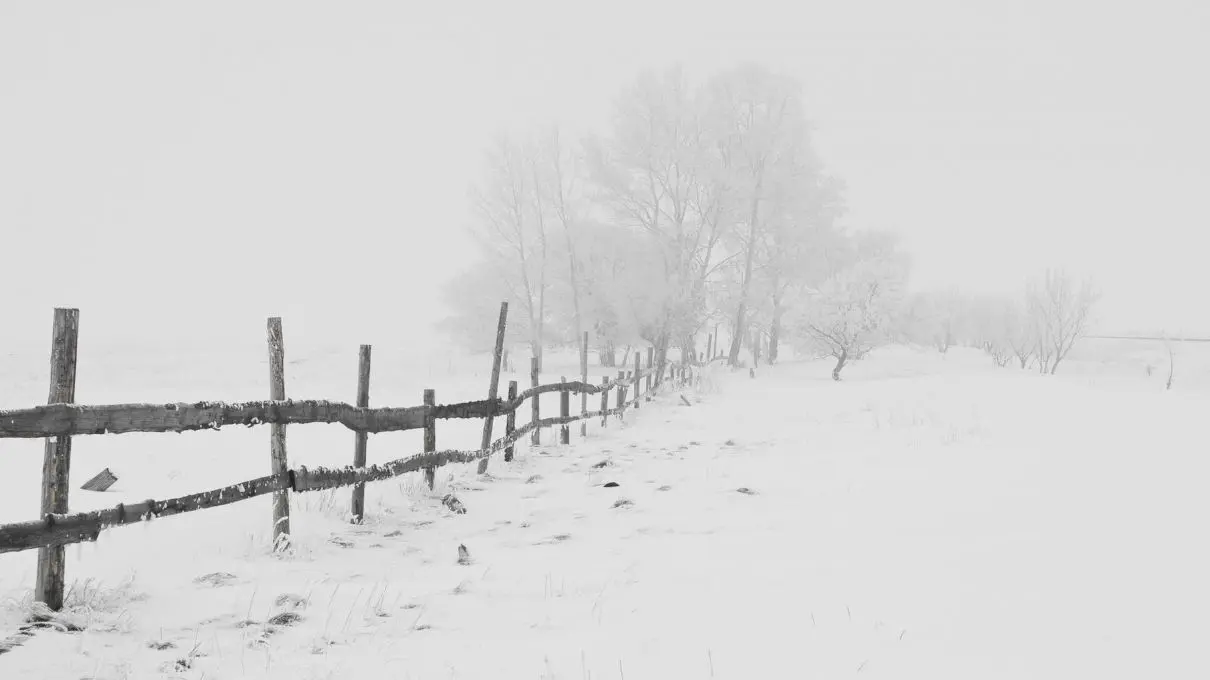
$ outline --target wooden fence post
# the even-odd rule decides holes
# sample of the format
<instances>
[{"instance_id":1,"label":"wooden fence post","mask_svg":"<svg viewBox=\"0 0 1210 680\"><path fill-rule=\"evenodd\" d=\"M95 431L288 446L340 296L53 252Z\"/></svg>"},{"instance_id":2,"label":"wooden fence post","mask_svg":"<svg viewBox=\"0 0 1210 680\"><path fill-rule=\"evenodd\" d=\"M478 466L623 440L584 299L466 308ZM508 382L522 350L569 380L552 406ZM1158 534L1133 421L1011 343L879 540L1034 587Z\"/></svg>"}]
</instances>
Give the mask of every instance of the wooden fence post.
<instances>
[{"instance_id":1,"label":"wooden fence post","mask_svg":"<svg viewBox=\"0 0 1210 680\"><path fill-rule=\"evenodd\" d=\"M570 416L570 393L567 388L566 383L566 377L561 377L562 388L560 391L560 416L566 418ZM570 424L564 423L561 428L561 443L565 445L570 443Z\"/></svg>"},{"instance_id":2,"label":"wooden fence post","mask_svg":"<svg viewBox=\"0 0 1210 680\"><path fill-rule=\"evenodd\" d=\"M588 332L584 331L582 338L580 359L581 377L581 381L586 387L588 383ZM587 406L588 402L588 392L581 392L581 415L585 417L588 412ZM587 418L581 421L581 438L587 438Z\"/></svg>"},{"instance_id":3,"label":"wooden fence post","mask_svg":"<svg viewBox=\"0 0 1210 680\"><path fill-rule=\"evenodd\" d=\"M709 334L707 339L707 343L706 362L713 358L714 344L714 338L713 334Z\"/></svg>"},{"instance_id":4,"label":"wooden fence post","mask_svg":"<svg viewBox=\"0 0 1210 680\"><path fill-rule=\"evenodd\" d=\"M609 390L604 386L607 386L609 381L608 377L602 377L601 404L601 421L602 427L606 427L609 407L608 402Z\"/></svg>"},{"instance_id":5,"label":"wooden fence post","mask_svg":"<svg viewBox=\"0 0 1210 680\"><path fill-rule=\"evenodd\" d=\"M621 383L618 387L617 404L619 420L624 420L624 416L626 403L626 385ZM626 371L619 371L617 376L619 381L622 381L626 379Z\"/></svg>"},{"instance_id":6,"label":"wooden fence post","mask_svg":"<svg viewBox=\"0 0 1210 680\"><path fill-rule=\"evenodd\" d=\"M431 408L426 412L423 439L423 453L431 453L436 451L436 419ZM435 489L435 482L436 466L427 466L425 470L425 480L430 490ZM423 392L423 406L430 407L435 407L435 390L426 388Z\"/></svg>"},{"instance_id":7,"label":"wooden fence post","mask_svg":"<svg viewBox=\"0 0 1210 680\"><path fill-rule=\"evenodd\" d=\"M493 364L488 393L488 401L495 401L498 396L498 388L507 318L508 303L506 301L501 303L495 347L494 346ZM492 431L495 418L495 414L485 417L480 449L485 450L491 446ZM485 456L479 460L478 469L478 475L486 474L490 456Z\"/></svg>"},{"instance_id":8,"label":"wooden fence post","mask_svg":"<svg viewBox=\"0 0 1210 680\"><path fill-rule=\"evenodd\" d=\"M281 321L281 317L271 317L268 321L268 338L270 381L270 400L285 401L284 358L284 347ZM290 521L289 490L282 490L273 493L273 545L275 551L288 549L290 541ZM282 424L271 424L271 473L276 476L289 474L286 444L286 426Z\"/></svg>"},{"instance_id":9,"label":"wooden fence post","mask_svg":"<svg viewBox=\"0 0 1210 680\"><path fill-rule=\"evenodd\" d=\"M79 317L79 309L56 308L54 311L48 403L73 403L76 378ZM44 518L50 514L67 514L68 508L71 438L65 436L46 439L44 447L44 461L41 497L41 512ZM36 576L35 600L43 603L54 612L62 609L65 592L65 549L62 545L39 549Z\"/></svg>"},{"instance_id":10,"label":"wooden fence post","mask_svg":"<svg viewBox=\"0 0 1210 680\"><path fill-rule=\"evenodd\" d=\"M516 408L512 408L506 416L505 435L510 436L515 432L516 416ZM507 397L510 402L516 399L518 392L518 384L516 380L509 381ZM505 448L504 457L505 462L510 462L514 459L515 445L511 443Z\"/></svg>"},{"instance_id":11,"label":"wooden fence post","mask_svg":"<svg viewBox=\"0 0 1210 680\"><path fill-rule=\"evenodd\" d=\"M538 446L540 443L540 429L537 425L540 419L540 395L533 395L531 402L532 421L534 425L534 429L531 433L531 446ZM539 370L540 366L538 357L531 357L531 385L534 389L539 386Z\"/></svg>"},{"instance_id":12,"label":"wooden fence post","mask_svg":"<svg viewBox=\"0 0 1210 680\"><path fill-rule=\"evenodd\" d=\"M647 364L648 374L646 378L646 401L650 402L653 382L653 369L654 347L649 347L647 354Z\"/></svg>"},{"instance_id":13,"label":"wooden fence post","mask_svg":"<svg viewBox=\"0 0 1210 680\"><path fill-rule=\"evenodd\" d=\"M369 394L371 363L371 345L361 345L359 352L358 382L357 386L356 405L363 408L369 406ZM359 483L354 486L352 493L351 510L353 522L359 524L363 521L365 509L365 483ZM354 436L355 440L353 467L358 469L366 467L367 457L368 433L364 432L356 432Z\"/></svg>"},{"instance_id":14,"label":"wooden fence post","mask_svg":"<svg viewBox=\"0 0 1210 680\"><path fill-rule=\"evenodd\" d=\"M637 351L635 352L634 385L634 406L637 410L640 406L640 397L642 381L641 374L641 353Z\"/></svg>"}]
</instances>

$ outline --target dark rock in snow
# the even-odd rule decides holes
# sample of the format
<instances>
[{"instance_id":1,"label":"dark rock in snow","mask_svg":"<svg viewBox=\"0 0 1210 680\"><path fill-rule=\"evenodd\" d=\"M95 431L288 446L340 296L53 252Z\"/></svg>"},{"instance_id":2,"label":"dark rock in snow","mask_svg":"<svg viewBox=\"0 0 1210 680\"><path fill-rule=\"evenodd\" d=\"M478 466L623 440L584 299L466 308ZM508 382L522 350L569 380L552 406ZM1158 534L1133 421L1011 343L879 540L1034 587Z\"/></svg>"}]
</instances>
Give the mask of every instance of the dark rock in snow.
<instances>
[{"instance_id":1,"label":"dark rock in snow","mask_svg":"<svg viewBox=\"0 0 1210 680\"><path fill-rule=\"evenodd\" d=\"M279 626L289 626L301 622L302 616L296 612L290 611L286 611L277 614L269 618L267 622L269 624Z\"/></svg>"},{"instance_id":2,"label":"dark rock in snow","mask_svg":"<svg viewBox=\"0 0 1210 680\"><path fill-rule=\"evenodd\" d=\"M619 483L611 481L612 482L608 482L603 485L606 488L615 488L620 486Z\"/></svg>"},{"instance_id":3,"label":"dark rock in snow","mask_svg":"<svg viewBox=\"0 0 1210 680\"><path fill-rule=\"evenodd\" d=\"M466 514L467 510L465 506L457 497L452 494L447 494L443 499L444 505L450 510L456 514Z\"/></svg>"},{"instance_id":4,"label":"dark rock in snow","mask_svg":"<svg viewBox=\"0 0 1210 680\"><path fill-rule=\"evenodd\" d=\"M742 494L749 495L757 495L757 492L753 490L746 487L741 487L736 489L737 492Z\"/></svg>"},{"instance_id":5,"label":"dark rock in snow","mask_svg":"<svg viewBox=\"0 0 1210 680\"><path fill-rule=\"evenodd\" d=\"M237 577L233 574L222 572L216 572L195 578L193 582L199 585L206 585L216 587L228 585L237 580Z\"/></svg>"},{"instance_id":6,"label":"dark rock in snow","mask_svg":"<svg viewBox=\"0 0 1210 680\"><path fill-rule=\"evenodd\" d=\"M458 558L457 563L460 565L467 565L471 564L471 558L468 550L465 545L460 544L458 548Z\"/></svg>"}]
</instances>

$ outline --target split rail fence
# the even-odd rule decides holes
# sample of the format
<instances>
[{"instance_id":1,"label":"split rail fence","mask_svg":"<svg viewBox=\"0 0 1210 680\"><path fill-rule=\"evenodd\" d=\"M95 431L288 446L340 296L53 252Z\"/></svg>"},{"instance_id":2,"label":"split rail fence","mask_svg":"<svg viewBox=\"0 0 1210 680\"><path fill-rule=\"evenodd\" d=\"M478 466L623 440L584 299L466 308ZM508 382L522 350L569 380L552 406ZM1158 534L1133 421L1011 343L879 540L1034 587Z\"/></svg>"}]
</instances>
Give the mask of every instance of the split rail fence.
<instances>
[{"instance_id":1,"label":"split rail fence","mask_svg":"<svg viewBox=\"0 0 1210 680\"><path fill-rule=\"evenodd\" d=\"M436 468L447 464L478 462L480 474L486 471L489 457L503 450L505 462L513 459L514 444L528 434L536 446L543 428L560 427L560 443L570 444L570 424L582 420L581 435L587 435L587 421L599 417L603 427L611 416L619 418L667 385L679 386L692 377L692 367L683 362L653 365L653 352L649 350L645 369L636 353L634 367L596 385L588 383L587 334L581 339L579 380L539 385L538 359L531 360L531 387L519 393L517 381L509 381L506 399L497 396L508 304L501 306L487 400L437 405L434 390L424 390L422 406L369 408L370 345L360 347L357 404L318 400L288 400L285 395L283 342L280 317L268 319L270 401L236 403L216 402L161 404L75 405L74 398L79 312L75 309L55 309L48 405L0 412L0 438L45 438L41 519L0 526L0 553L39 550L35 598L55 611L63 607L66 545L96 540L102 530L167 516L222 506L273 493L274 549L289 549L289 494L353 486L351 509L355 523L364 516L364 484L423 470L429 487L433 488ZM271 426L270 449L271 474L216 489L165 500L147 500L92 512L68 513L68 477L72 437L104 434L180 432L266 424ZM352 464L342 468L289 466L285 440L286 425L337 422L356 433ZM365 465L368 434L424 429L423 452L376 465ZM481 447L473 450L436 449L436 423L443 419L484 419ZM538 397L551 392L560 394L560 415L542 418ZM531 403L531 421L517 427L517 414L527 400ZM505 435L492 440L494 419L506 416ZM570 395L581 394L580 413L571 414ZM600 408L589 411L588 396L600 395Z\"/></svg>"}]
</instances>

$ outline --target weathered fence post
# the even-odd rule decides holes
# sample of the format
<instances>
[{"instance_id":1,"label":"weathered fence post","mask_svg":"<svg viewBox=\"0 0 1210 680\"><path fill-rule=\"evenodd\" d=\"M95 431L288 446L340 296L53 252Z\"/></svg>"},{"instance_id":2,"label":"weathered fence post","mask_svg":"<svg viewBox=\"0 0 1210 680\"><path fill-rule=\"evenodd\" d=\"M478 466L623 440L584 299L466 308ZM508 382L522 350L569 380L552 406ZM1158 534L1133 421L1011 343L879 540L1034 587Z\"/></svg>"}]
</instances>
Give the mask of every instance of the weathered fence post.
<instances>
[{"instance_id":1,"label":"weathered fence post","mask_svg":"<svg viewBox=\"0 0 1210 680\"><path fill-rule=\"evenodd\" d=\"M580 358L581 380L584 386L588 385L588 332L584 331L582 338ZM585 391L581 391L581 415L586 416L588 412L587 406L588 402L588 393ZM587 438L587 418L581 421L581 438Z\"/></svg>"},{"instance_id":2,"label":"weathered fence post","mask_svg":"<svg viewBox=\"0 0 1210 680\"><path fill-rule=\"evenodd\" d=\"M435 405L435 390L426 388L423 392L423 405L430 408L426 411L423 438L423 453L431 453L436 451L436 420L432 409ZM436 466L426 466L425 471L425 480L430 490L435 489Z\"/></svg>"},{"instance_id":3,"label":"weathered fence post","mask_svg":"<svg viewBox=\"0 0 1210 680\"><path fill-rule=\"evenodd\" d=\"M535 394L531 399L531 405L532 421L534 428L531 434L531 446L538 446L540 443L540 428L537 426L540 419L540 395ZM540 366L538 357L531 357L531 387L536 388L539 386L539 370Z\"/></svg>"},{"instance_id":4,"label":"weathered fence post","mask_svg":"<svg viewBox=\"0 0 1210 680\"><path fill-rule=\"evenodd\" d=\"M566 377L561 377L560 404L560 417L567 418L570 416L570 392L568 391ZM565 422L561 427L561 444L566 445L570 443L570 424Z\"/></svg>"},{"instance_id":5,"label":"weathered fence post","mask_svg":"<svg viewBox=\"0 0 1210 680\"><path fill-rule=\"evenodd\" d=\"M625 409L626 405L626 385L623 383L618 386L617 404L619 420L624 420ZM623 381L626 380L626 371L619 371L617 376L619 381Z\"/></svg>"},{"instance_id":6,"label":"weathered fence post","mask_svg":"<svg viewBox=\"0 0 1210 680\"><path fill-rule=\"evenodd\" d=\"M268 321L268 339L270 382L270 400L285 401L284 356L284 349L281 317L271 317ZM273 493L273 545L275 551L287 549L290 543L290 521L289 490L282 490ZM271 473L276 476L289 474L286 444L286 425L276 423L271 425Z\"/></svg>"},{"instance_id":7,"label":"weathered fence post","mask_svg":"<svg viewBox=\"0 0 1210 680\"><path fill-rule=\"evenodd\" d=\"M706 361L710 361L713 357L714 347L714 338L713 334L709 334L708 336L706 357Z\"/></svg>"},{"instance_id":8,"label":"weathered fence post","mask_svg":"<svg viewBox=\"0 0 1210 680\"><path fill-rule=\"evenodd\" d=\"M501 303L495 347L494 346L493 364L488 393L488 401L495 401L498 396L498 386L506 327L508 305L506 301ZM495 418L495 412L485 418L480 450L487 450L491 445L492 430ZM490 456L485 455L478 463L478 475L486 474Z\"/></svg>"},{"instance_id":9,"label":"weathered fence post","mask_svg":"<svg viewBox=\"0 0 1210 680\"><path fill-rule=\"evenodd\" d=\"M505 433L507 437L511 437L515 431L516 417L516 406L508 412L506 418ZM516 399L518 392L518 384L516 380L509 381L507 397L510 403ZM504 458L505 462L510 462L514 459L515 447L513 443L509 443L505 449Z\"/></svg>"},{"instance_id":10,"label":"weathered fence post","mask_svg":"<svg viewBox=\"0 0 1210 680\"><path fill-rule=\"evenodd\" d=\"M371 345L361 345L359 352L358 382L357 386L356 405L364 408L369 406L369 391L371 364ZM352 490L351 510L353 522L360 524L363 520L365 509L365 483L357 483ZM354 432L355 442L353 467L358 469L366 467L367 457L368 433L364 432Z\"/></svg>"},{"instance_id":11,"label":"weathered fence post","mask_svg":"<svg viewBox=\"0 0 1210 680\"><path fill-rule=\"evenodd\" d=\"M648 374L646 377L646 401L650 402L654 373L653 369L654 347L649 347L647 354L647 364Z\"/></svg>"},{"instance_id":12,"label":"weathered fence post","mask_svg":"<svg viewBox=\"0 0 1210 680\"><path fill-rule=\"evenodd\" d=\"M609 394L608 385L609 381L608 377L602 377L601 404L601 423L602 427L606 426L609 408L608 403L608 398Z\"/></svg>"},{"instance_id":13,"label":"weathered fence post","mask_svg":"<svg viewBox=\"0 0 1210 680\"><path fill-rule=\"evenodd\" d=\"M636 410L640 407L640 397L642 381L641 374L641 352L635 351L635 366L633 374L634 376L634 406Z\"/></svg>"},{"instance_id":14,"label":"weathered fence post","mask_svg":"<svg viewBox=\"0 0 1210 680\"><path fill-rule=\"evenodd\" d=\"M79 309L56 308L54 311L48 403L73 403L76 378L79 319ZM67 514L68 508L71 438L66 436L45 439L43 477L41 496L41 512L44 518L51 514ZM62 609L65 592L65 548L60 546L39 549L36 576L35 599L54 611Z\"/></svg>"}]
</instances>

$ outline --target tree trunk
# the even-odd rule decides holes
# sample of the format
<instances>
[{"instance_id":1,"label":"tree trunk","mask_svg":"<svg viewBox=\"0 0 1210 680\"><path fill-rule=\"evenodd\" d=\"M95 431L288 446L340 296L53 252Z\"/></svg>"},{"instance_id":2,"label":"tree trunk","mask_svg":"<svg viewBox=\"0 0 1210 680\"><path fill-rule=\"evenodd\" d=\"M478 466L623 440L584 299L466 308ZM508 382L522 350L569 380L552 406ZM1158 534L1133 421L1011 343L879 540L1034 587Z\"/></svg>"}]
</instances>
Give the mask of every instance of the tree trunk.
<instances>
[{"instance_id":1,"label":"tree trunk","mask_svg":"<svg viewBox=\"0 0 1210 680\"><path fill-rule=\"evenodd\" d=\"M832 372L832 377L834 381L840 381L840 374L846 363L848 358L847 350L842 350L841 354L838 358L837 363Z\"/></svg>"},{"instance_id":2,"label":"tree trunk","mask_svg":"<svg viewBox=\"0 0 1210 680\"><path fill-rule=\"evenodd\" d=\"M758 177L755 188L755 192L751 203L749 235L747 239L744 276L742 281L740 301L737 309L735 333L732 340L729 357L729 363L732 367L737 365L742 338L746 330L747 301L751 282L754 263L755 243L758 228L759 204L759 198L762 188L762 180Z\"/></svg>"},{"instance_id":3,"label":"tree trunk","mask_svg":"<svg viewBox=\"0 0 1210 680\"><path fill-rule=\"evenodd\" d=\"M769 345L767 361L770 365L774 364L778 360L781 325L781 311L779 302L775 302L773 313L773 317L770 329Z\"/></svg>"}]
</instances>

